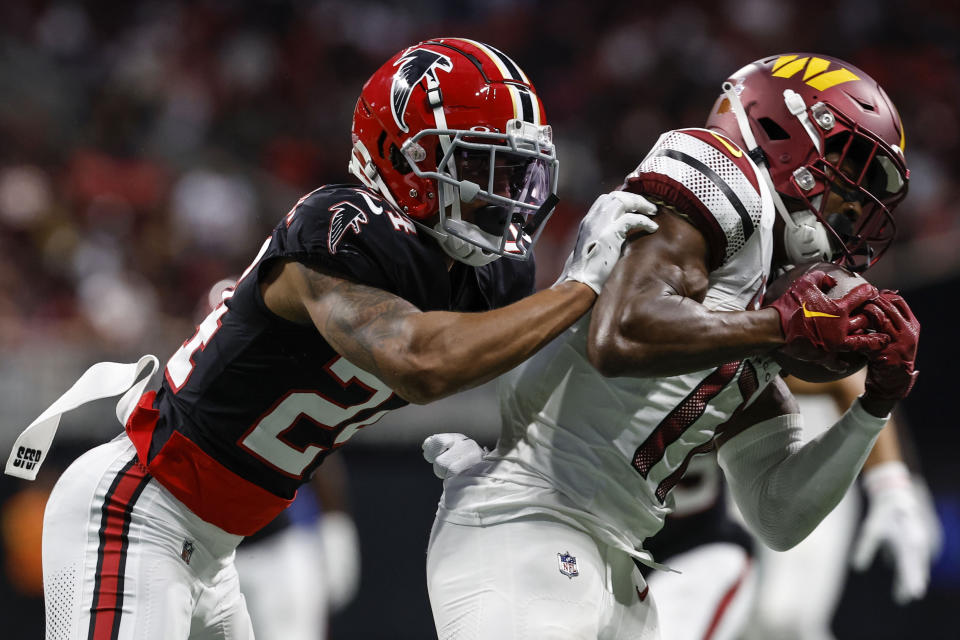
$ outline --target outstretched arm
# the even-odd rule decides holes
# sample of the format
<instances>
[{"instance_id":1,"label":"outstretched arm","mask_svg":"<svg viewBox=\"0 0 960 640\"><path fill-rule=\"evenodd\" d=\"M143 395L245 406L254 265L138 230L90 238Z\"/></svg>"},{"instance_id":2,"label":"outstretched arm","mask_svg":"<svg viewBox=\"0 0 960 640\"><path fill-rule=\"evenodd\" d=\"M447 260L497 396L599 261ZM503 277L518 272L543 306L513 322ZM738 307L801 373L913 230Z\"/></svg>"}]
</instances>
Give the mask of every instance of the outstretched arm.
<instances>
[{"instance_id":1,"label":"outstretched arm","mask_svg":"<svg viewBox=\"0 0 960 640\"><path fill-rule=\"evenodd\" d=\"M923 480L919 475L913 475L905 464L896 423L892 417L879 435L864 465L861 480L869 501L866 517L853 549L851 561L855 569L864 570L870 566L881 546L890 553L885 555L894 567L893 598L900 604L923 597L929 580L932 561L937 555L942 535ZM843 379L825 384L805 383L789 377L788 384L795 393L830 394L840 412L845 410L865 391L865 370Z\"/></svg>"},{"instance_id":2,"label":"outstretched arm","mask_svg":"<svg viewBox=\"0 0 960 640\"><path fill-rule=\"evenodd\" d=\"M754 403L731 421L719 439L718 459L731 488L731 492L749 527L766 545L776 550L787 550L803 540L837 504L855 480L880 431L886 422L886 416L878 418L867 412L858 399L837 422L817 437L805 443L802 439L802 417L798 412L795 401L783 381L778 378L766 388Z\"/></svg>"},{"instance_id":3,"label":"outstretched arm","mask_svg":"<svg viewBox=\"0 0 960 640\"><path fill-rule=\"evenodd\" d=\"M417 403L426 403L487 381L519 364L556 336L589 309L596 296L589 286L573 281L562 283L503 308L481 313L422 312L404 299L379 289L355 283L296 262L288 262L279 267L265 294L266 304L281 316L299 323L312 323L337 352L358 366L374 374L406 400Z\"/></svg>"},{"instance_id":4,"label":"outstretched arm","mask_svg":"<svg viewBox=\"0 0 960 640\"><path fill-rule=\"evenodd\" d=\"M786 378L787 385L795 395L817 395L826 394L832 399L839 413L846 411L864 392L864 384L866 377L866 368L845 378L827 383L813 383L804 381L792 376ZM880 433L864 464L864 471L886 463L903 461L900 445L893 419L892 418Z\"/></svg>"},{"instance_id":5,"label":"outstretched arm","mask_svg":"<svg viewBox=\"0 0 960 640\"><path fill-rule=\"evenodd\" d=\"M577 243L558 284L503 308L477 313L421 311L405 299L374 287L364 285L292 260L275 264L261 286L266 306L277 315L297 323L314 325L324 338L340 355L379 378L403 398L414 403L426 403L488 381L521 363L587 312L619 257L623 241L628 232L654 232L658 225L637 210L652 214L656 208L637 194L601 194L581 221Z\"/></svg>"}]
</instances>

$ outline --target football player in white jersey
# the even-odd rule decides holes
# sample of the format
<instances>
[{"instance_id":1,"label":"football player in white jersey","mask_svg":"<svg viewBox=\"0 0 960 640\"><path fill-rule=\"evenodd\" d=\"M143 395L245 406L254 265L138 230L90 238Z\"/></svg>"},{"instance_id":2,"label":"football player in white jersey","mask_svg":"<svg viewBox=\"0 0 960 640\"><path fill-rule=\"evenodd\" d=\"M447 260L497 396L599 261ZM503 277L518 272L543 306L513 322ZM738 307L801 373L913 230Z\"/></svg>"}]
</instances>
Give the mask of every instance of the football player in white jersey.
<instances>
[{"instance_id":1,"label":"football player in white jersey","mask_svg":"<svg viewBox=\"0 0 960 640\"><path fill-rule=\"evenodd\" d=\"M760 544L754 544L727 508L719 467L712 456L695 456L682 480L671 492L676 506L663 527L645 546L659 559L682 573L641 569L657 599L662 636L674 640L770 640L832 640L831 625L849 567L866 568L882 546L894 569L893 600L901 604L923 597L941 538L940 526L922 479L910 473L902 456L897 427L891 420L881 432L863 467L861 482L868 496L865 524L857 530L861 499L853 488L802 542L786 552L776 552ZM791 376L786 379L804 417L803 442L816 438L863 393L864 372L825 384L807 383Z\"/></svg>"},{"instance_id":2,"label":"football player in white jersey","mask_svg":"<svg viewBox=\"0 0 960 640\"><path fill-rule=\"evenodd\" d=\"M901 605L924 597L933 564L942 542L942 530L923 479L907 466L899 437L904 432L891 420L881 433L864 466L861 481L867 500L864 523L857 529L861 509L859 492L851 490L807 538L786 553L777 553L762 547L757 550L759 570L757 595L744 631L744 639L829 640L833 638L831 624L843 591L848 569L866 570L882 547L893 570L892 600ZM788 383L795 394L805 419L804 440L816 437L863 392L864 379L861 373L828 384L811 384L789 377Z\"/></svg>"},{"instance_id":3,"label":"football player in white jersey","mask_svg":"<svg viewBox=\"0 0 960 640\"><path fill-rule=\"evenodd\" d=\"M884 91L864 72L832 57L790 53L758 60L731 75L704 128L670 131L661 137L623 186L659 203L658 233L629 240L593 311L501 381L502 432L495 450L469 466L476 443L446 435L426 441L424 453L446 480L428 550L426 577L439 638L658 638L657 607L634 561L657 565L642 543L659 530L671 508L670 493L694 455L714 449L735 500L752 532L773 549L788 549L804 538L841 498L858 472L893 406L913 388L919 325L902 297L863 283L835 300L826 297L834 279L817 270L800 277L769 307L757 309L769 276L787 265L831 259L862 271L877 261L894 237L891 209L905 196L907 180L901 119ZM821 437L801 445L801 416L769 352L800 340L830 351L859 350L869 354L865 394Z\"/></svg>"}]
</instances>

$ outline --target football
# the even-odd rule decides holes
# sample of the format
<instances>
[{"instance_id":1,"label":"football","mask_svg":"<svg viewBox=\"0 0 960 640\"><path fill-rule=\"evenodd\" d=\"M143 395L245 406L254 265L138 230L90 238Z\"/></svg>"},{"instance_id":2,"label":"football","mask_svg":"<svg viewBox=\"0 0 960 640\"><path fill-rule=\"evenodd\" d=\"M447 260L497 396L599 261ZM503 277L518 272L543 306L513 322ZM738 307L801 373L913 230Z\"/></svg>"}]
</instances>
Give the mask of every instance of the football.
<instances>
[{"instance_id":1,"label":"football","mask_svg":"<svg viewBox=\"0 0 960 640\"><path fill-rule=\"evenodd\" d=\"M772 356L785 372L807 382L828 382L844 378L862 369L867 363L867 357L861 353L851 352L830 353L807 343L794 343L780 348L772 352ZM808 272L818 270L831 275L838 283L826 293L832 299L838 299L857 286L866 282L863 277L836 264L824 262L816 262L795 267L770 283L764 297L764 305L767 305L781 296L794 281Z\"/></svg>"}]
</instances>

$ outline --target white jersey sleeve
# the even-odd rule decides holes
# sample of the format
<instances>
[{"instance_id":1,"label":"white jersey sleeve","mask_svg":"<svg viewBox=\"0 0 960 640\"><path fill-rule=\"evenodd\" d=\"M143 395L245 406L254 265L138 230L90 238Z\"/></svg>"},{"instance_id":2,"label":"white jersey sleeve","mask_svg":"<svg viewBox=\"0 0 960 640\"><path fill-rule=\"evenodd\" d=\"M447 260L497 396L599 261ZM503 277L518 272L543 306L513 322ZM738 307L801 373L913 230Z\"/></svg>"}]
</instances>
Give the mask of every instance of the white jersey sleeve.
<instances>
[{"instance_id":1,"label":"white jersey sleeve","mask_svg":"<svg viewBox=\"0 0 960 640\"><path fill-rule=\"evenodd\" d=\"M756 166L746 154L730 140L714 132L703 129L682 129L664 133L638 167L627 177L625 189L639 193L684 215L705 235L710 251L710 269L714 270L728 263L758 231L762 223L769 194L759 178Z\"/></svg>"}]
</instances>

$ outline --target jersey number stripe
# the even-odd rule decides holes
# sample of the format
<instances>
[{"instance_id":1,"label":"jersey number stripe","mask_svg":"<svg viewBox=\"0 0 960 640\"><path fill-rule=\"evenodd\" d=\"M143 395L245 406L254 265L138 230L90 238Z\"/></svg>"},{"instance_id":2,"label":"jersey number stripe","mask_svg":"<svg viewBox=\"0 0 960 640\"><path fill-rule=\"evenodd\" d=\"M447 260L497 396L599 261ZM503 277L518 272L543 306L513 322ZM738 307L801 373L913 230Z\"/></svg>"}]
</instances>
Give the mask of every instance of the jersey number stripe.
<instances>
[{"instance_id":1,"label":"jersey number stripe","mask_svg":"<svg viewBox=\"0 0 960 640\"><path fill-rule=\"evenodd\" d=\"M365 402L349 406L343 406L315 391L292 391L283 398L240 439L238 444L250 453L278 471L299 479L320 453L330 448L334 448L345 442L361 428L379 420L388 410L379 411L368 417L354 422L348 422L362 411L380 406L393 396L393 390L372 374L358 367L343 357L337 356L325 368L343 387L357 383L371 393ZM312 443L301 448L286 440L283 436L303 417L323 430L332 431L338 428L343 428L336 436L331 447L326 447Z\"/></svg>"},{"instance_id":2,"label":"jersey number stripe","mask_svg":"<svg viewBox=\"0 0 960 640\"><path fill-rule=\"evenodd\" d=\"M679 438L704 412L708 403L733 380L742 362L737 361L723 365L708 375L698 387L682 402L673 409L652 432L645 442L637 448L632 460L632 465L639 474L645 478L656 463L661 460L667 447Z\"/></svg>"}]
</instances>

